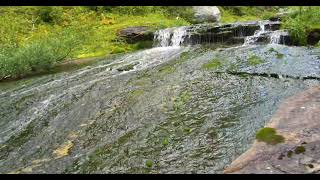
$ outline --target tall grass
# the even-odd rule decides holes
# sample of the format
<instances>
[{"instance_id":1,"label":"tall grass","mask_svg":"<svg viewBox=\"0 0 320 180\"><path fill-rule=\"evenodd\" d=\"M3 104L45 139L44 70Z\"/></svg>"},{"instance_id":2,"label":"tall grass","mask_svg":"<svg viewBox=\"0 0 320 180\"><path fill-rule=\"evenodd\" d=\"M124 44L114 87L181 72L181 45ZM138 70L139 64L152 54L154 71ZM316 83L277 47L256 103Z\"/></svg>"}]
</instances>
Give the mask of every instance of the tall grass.
<instances>
[{"instance_id":1,"label":"tall grass","mask_svg":"<svg viewBox=\"0 0 320 180\"><path fill-rule=\"evenodd\" d=\"M293 12L290 16L286 18L283 24L282 28L290 30L289 31L291 36L295 42L302 45L306 45L307 43L307 39L308 31L309 31L314 28L320 28L320 22L319 24L320 18L320 7L314 6L310 6L308 7L291 7L291 11Z\"/></svg>"}]
</instances>

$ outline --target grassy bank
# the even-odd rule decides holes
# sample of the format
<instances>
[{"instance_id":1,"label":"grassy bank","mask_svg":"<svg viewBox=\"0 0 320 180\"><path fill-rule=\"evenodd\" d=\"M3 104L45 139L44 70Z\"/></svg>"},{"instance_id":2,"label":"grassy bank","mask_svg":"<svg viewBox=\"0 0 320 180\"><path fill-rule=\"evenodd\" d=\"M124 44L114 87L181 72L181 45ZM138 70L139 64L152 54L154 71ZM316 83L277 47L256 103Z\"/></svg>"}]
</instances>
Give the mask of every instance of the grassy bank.
<instances>
[{"instance_id":1,"label":"grassy bank","mask_svg":"<svg viewBox=\"0 0 320 180\"><path fill-rule=\"evenodd\" d=\"M244 21L250 21L268 19L273 16L278 12L279 7L277 6L267 6L269 7L263 6L223 6L219 8L221 12L221 21L224 23L230 23Z\"/></svg>"},{"instance_id":2,"label":"grassy bank","mask_svg":"<svg viewBox=\"0 0 320 180\"><path fill-rule=\"evenodd\" d=\"M74 59L105 56L114 54L131 52L143 48L140 44L128 44L117 36L118 31L129 26L147 26L157 29L169 27L187 25L192 23L193 15L191 7L157 6L112 6L68 7L25 7L0 7L0 13L1 17L0 22L0 80L9 79L18 79L33 74L37 74L50 71L60 64L67 60ZM225 6L220 7L223 23L241 21L264 19L272 15L278 9L274 7L267 8L261 7L230 7Z\"/></svg>"},{"instance_id":3,"label":"grassy bank","mask_svg":"<svg viewBox=\"0 0 320 180\"><path fill-rule=\"evenodd\" d=\"M69 59L85 58L90 57L105 56L109 54L124 53L136 50L142 48L136 44L128 44L117 37L117 32L121 29L130 26L138 26L143 25L158 28L186 25L188 22L182 18L177 19L173 16L168 15L162 7L114 7L110 8L106 7L1 7L0 10L1 17L0 22L0 30L1 34L0 41L0 79L14 79L50 70L57 64Z\"/></svg>"}]
</instances>

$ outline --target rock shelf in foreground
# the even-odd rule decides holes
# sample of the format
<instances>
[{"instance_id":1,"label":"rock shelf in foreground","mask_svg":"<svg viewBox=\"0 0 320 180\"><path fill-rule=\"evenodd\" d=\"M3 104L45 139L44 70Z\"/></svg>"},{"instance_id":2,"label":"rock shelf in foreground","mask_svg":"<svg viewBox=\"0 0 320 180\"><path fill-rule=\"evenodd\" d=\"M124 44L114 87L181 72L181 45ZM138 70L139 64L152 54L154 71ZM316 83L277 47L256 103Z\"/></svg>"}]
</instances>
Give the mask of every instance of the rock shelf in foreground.
<instances>
[{"instance_id":1,"label":"rock shelf in foreground","mask_svg":"<svg viewBox=\"0 0 320 180\"><path fill-rule=\"evenodd\" d=\"M232 163L229 167L225 169L224 173L263 174L292 173L320 173L320 118L319 114L320 110L320 87L316 86L289 98L281 104L278 110L266 127L275 128L278 134L282 135L285 139L284 143L273 145L269 145L263 142L255 141L252 147L234 161Z\"/></svg>"}]
</instances>

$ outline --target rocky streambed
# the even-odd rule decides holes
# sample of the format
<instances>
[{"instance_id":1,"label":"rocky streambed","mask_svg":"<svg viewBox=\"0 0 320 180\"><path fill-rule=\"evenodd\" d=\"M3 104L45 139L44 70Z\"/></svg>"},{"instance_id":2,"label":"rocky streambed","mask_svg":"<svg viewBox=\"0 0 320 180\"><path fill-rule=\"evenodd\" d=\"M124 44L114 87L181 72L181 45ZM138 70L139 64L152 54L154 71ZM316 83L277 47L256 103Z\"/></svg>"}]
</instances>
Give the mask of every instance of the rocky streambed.
<instances>
[{"instance_id":1,"label":"rocky streambed","mask_svg":"<svg viewBox=\"0 0 320 180\"><path fill-rule=\"evenodd\" d=\"M254 141L256 132L268 122L283 100L305 89L319 84L320 72L320 49L301 47L292 47L276 44L248 44L231 48L211 49L198 45L157 47L100 61L94 65L74 71L37 77L9 83L0 83L0 173L221 173L234 160L251 147ZM186 36L172 36L170 41L186 42L178 38ZM258 32L252 35L258 37Z\"/></svg>"}]
</instances>

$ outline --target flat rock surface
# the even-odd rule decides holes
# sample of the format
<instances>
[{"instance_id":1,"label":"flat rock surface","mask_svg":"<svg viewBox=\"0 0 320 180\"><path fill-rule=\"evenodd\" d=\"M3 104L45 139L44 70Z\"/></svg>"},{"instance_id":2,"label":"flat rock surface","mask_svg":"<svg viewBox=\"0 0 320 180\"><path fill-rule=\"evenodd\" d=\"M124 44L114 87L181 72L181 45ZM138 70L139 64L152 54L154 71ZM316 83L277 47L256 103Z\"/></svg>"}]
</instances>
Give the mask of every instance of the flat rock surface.
<instances>
[{"instance_id":1,"label":"flat rock surface","mask_svg":"<svg viewBox=\"0 0 320 180\"><path fill-rule=\"evenodd\" d=\"M267 145L267 143L255 141L252 147L234 161L232 163L229 167L225 169L224 173L264 174L283 173L320 173L320 119L319 115L320 105L320 87L316 86L297 94L289 98L281 104L279 108L271 120L265 127L271 127L276 129L277 133L281 135L285 138L285 142L275 145ZM305 151L296 152L298 146Z\"/></svg>"}]
</instances>

